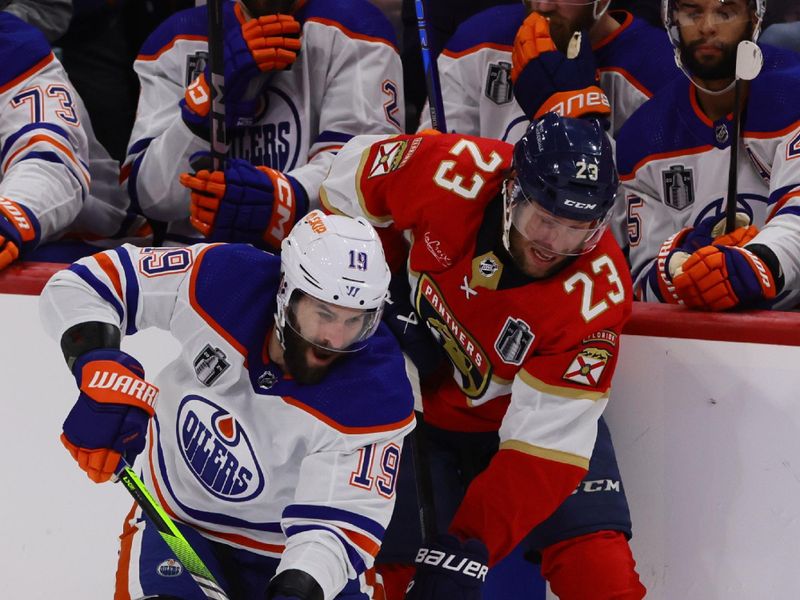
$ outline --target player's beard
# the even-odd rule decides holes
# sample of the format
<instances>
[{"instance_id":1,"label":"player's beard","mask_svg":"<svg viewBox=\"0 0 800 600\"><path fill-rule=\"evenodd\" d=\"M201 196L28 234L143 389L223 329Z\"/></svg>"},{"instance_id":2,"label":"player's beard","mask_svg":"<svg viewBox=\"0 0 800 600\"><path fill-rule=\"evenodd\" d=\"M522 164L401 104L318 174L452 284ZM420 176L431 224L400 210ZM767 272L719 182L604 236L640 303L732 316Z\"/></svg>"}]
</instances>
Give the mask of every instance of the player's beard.
<instances>
[{"instance_id":1,"label":"player's beard","mask_svg":"<svg viewBox=\"0 0 800 600\"><path fill-rule=\"evenodd\" d=\"M704 81L727 80L731 79L735 76L736 58L736 44L726 44L718 43L714 45L721 50L720 57L712 61L701 61L696 58L696 50L699 46L708 43L704 40L697 40L681 47L681 61L691 74L699 79Z\"/></svg>"},{"instance_id":2,"label":"player's beard","mask_svg":"<svg viewBox=\"0 0 800 600\"><path fill-rule=\"evenodd\" d=\"M553 13L544 15L549 19L550 33L555 45L559 51L566 54L568 46L574 32L578 31L587 32L594 25L593 10L592 5L587 5L573 23L564 19L557 14Z\"/></svg>"},{"instance_id":3,"label":"player's beard","mask_svg":"<svg viewBox=\"0 0 800 600\"><path fill-rule=\"evenodd\" d=\"M308 352L313 352L316 346L304 338L291 326L287 323L283 330L284 342L284 360L287 370L293 379L302 385L313 385L319 383L325 376L330 368L331 364L314 366L310 365L307 358Z\"/></svg>"}]
</instances>

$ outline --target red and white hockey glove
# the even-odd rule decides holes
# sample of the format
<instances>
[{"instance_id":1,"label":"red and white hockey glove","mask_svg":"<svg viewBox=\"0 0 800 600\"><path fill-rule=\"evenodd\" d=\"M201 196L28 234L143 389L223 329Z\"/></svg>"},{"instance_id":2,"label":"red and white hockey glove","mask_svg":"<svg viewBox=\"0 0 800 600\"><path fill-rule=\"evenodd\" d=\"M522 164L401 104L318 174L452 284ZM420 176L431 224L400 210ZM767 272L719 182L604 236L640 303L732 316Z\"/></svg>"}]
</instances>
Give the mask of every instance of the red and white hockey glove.
<instances>
[{"instance_id":1,"label":"red and white hockey glove","mask_svg":"<svg viewBox=\"0 0 800 600\"><path fill-rule=\"evenodd\" d=\"M191 190L190 223L210 241L247 243L279 251L281 242L295 223L308 211L308 197L302 185L290 176L263 166L256 167L241 159L229 159L224 171L210 171L203 169L194 174L184 173L180 175L180 183Z\"/></svg>"},{"instance_id":2,"label":"red and white hockey glove","mask_svg":"<svg viewBox=\"0 0 800 600\"><path fill-rule=\"evenodd\" d=\"M679 268L673 279L675 292L682 302L688 307L714 311L720 311L735 308L752 308L774 298L778 290L775 276L766 261L749 249L730 246L714 245L702 248L690 256Z\"/></svg>"},{"instance_id":3,"label":"red and white hockey glove","mask_svg":"<svg viewBox=\"0 0 800 600\"><path fill-rule=\"evenodd\" d=\"M106 481L115 473L123 456L130 462L144 449L148 423L154 414L158 388L145 380L143 366L131 356L119 350L106 348L89 351L77 358L73 367L73 372L80 390L79 398L64 422L61 441L89 478L98 483Z\"/></svg>"},{"instance_id":4,"label":"red and white hockey glove","mask_svg":"<svg viewBox=\"0 0 800 600\"><path fill-rule=\"evenodd\" d=\"M223 8L225 29L224 38L224 96L226 124L229 128L251 126L263 103L261 97L263 88L267 81L261 74L286 69L294 63L301 46L300 36L301 24L291 15L271 14L245 21L240 7L233 3L227 3ZM197 135L208 138L210 103L210 66L206 65L205 70L187 88L184 97L180 102L183 120Z\"/></svg>"},{"instance_id":5,"label":"red and white hockey glove","mask_svg":"<svg viewBox=\"0 0 800 600\"><path fill-rule=\"evenodd\" d=\"M0 270L5 268L20 256L26 250L36 246L39 239L39 227L37 219L23 206L7 198L0 196Z\"/></svg>"},{"instance_id":6,"label":"red and white hockey glove","mask_svg":"<svg viewBox=\"0 0 800 600\"><path fill-rule=\"evenodd\" d=\"M582 34L577 49L571 43L567 56L558 50L550 34L549 22L547 18L533 11L524 21L517 32L512 53L512 69L511 76L515 98L527 117L532 120L547 112L557 112L563 116L580 117L589 114L596 116L610 116L610 107L608 99L598 84L595 61L587 34Z\"/></svg>"}]
</instances>

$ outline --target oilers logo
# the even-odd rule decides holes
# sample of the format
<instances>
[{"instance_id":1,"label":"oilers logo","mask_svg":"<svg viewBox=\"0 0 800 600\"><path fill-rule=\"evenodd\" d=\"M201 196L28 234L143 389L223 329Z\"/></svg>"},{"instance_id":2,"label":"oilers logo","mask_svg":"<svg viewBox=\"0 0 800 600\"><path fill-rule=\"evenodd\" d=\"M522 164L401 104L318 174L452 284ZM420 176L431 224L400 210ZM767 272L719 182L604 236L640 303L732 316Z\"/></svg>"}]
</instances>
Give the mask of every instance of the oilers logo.
<instances>
[{"instance_id":1,"label":"oilers logo","mask_svg":"<svg viewBox=\"0 0 800 600\"><path fill-rule=\"evenodd\" d=\"M241 502L251 499L261 493L265 484L264 477L247 434L236 419L224 409L205 398L192 395L183 399L178 409L177 428L177 443L188 468L197 479L211 494L226 501Z\"/></svg>"},{"instance_id":2,"label":"oilers logo","mask_svg":"<svg viewBox=\"0 0 800 600\"><path fill-rule=\"evenodd\" d=\"M159 564L156 569L159 576L166 577L179 577L183 572L183 568L180 562L174 559L167 559Z\"/></svg>"}]
</instances>

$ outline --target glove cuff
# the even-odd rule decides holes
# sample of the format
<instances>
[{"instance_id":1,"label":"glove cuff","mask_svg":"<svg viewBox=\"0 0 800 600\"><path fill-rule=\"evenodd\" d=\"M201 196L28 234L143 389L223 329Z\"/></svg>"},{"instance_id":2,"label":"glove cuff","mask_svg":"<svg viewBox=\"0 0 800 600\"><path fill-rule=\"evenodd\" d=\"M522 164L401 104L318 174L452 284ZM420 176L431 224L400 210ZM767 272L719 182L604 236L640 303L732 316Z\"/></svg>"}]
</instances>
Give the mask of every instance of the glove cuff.
<instances>
[{"instance_id":1,"label":"glove cuff","mask_svg":"<svg viewBox=\"0 0 800 600\"><path fill-rule=\"evenodd\" d=\"M282 241L297 221L308 212L309 199L307 193L301 184L293 177L276 170L265 167L255 167L271 180L274 190L274 202L271 219L263 235L263 240L270 246L274 248L280 248Z\"/></svg>"},{"instance_id":2,"label":"glove cuff","mask_svg":"<svg viewBox=\"0 0 800 600\"><path fill-rule=\"evenodd\" d=\"M184 122L193 134L205 140L210 141L210 133L209 116L211 105L211 101L210 90L206 79L205 74L201 73L186 89L184 96L179 102L181 110L181 115Z\"/></svg>"},{"instance_id":3,"label":"glove cuff","mask_svg":"<svg viewBox=\"0 0 800 600\"><path fill-rule=\"evenodd\" d=\"M34 249L38 245L41 234L39 222L30 210L20 204L0 195L0 234L13 242L19 249L21 253Z\"/></svg>"},{"instance_id":4,"label":"glove cuff","mask_svg":"<svg viewBox=\"0 0 800 600\"><path fill-rule=\"evenodd\" d=\"M534 120L549 112L554 112L562 116L578 118L590 115L595 116L608 117L611 113L609 100L603 90L597 86L593 85L582 89L558 92L550 96L538 109L534 116Z\"/></svg>"},{"instance_id":5,"label":"glove cuff","mask_svg":"<svg viewBox=\"0 0 800 600\"><path fill-rule=\"evenodd\" d=\"M144 369L136 359L121 350L105 348L88 351L76 359L72 369L80 391L96 402L114 404L127 404L143 410L153 417L159 389L144 379Z\"/></svg>"}]
</instances>

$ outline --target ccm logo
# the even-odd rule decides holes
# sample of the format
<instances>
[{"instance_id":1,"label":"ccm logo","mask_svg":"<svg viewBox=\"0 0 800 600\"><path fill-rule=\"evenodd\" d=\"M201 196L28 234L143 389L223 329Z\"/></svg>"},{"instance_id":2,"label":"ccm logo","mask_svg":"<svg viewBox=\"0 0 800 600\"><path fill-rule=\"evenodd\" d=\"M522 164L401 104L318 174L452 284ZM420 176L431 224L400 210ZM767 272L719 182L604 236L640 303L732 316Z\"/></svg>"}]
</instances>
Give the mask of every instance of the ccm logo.
<instances>
[{"instance_id":1,"label":"ccm logo","mask_svg":"<svg viewBox=\"0 0 800 600\"><path fill-rule=\"evenodd\" d=\"M594 209L598 205L588 203L578 202L570 199L564 201L564 205L574 207L578 209Z\"/></svg>"},{"instance_id":2,"label":"ccm logo","mask_svg":"<svg viewBox=\"0 0 800 600\"><path fill-rule=\"evenodd\" d=\"M453 554L447 553L437 550L432 550L425 548L420 548L415 559L415 564L425 564L433 566L437 566L450 571L463 573L464 575L485 581L485 577L488 571L488 567L480 562L468 559L463 557L459 559Z\"/></svg>"}]
</instances>

